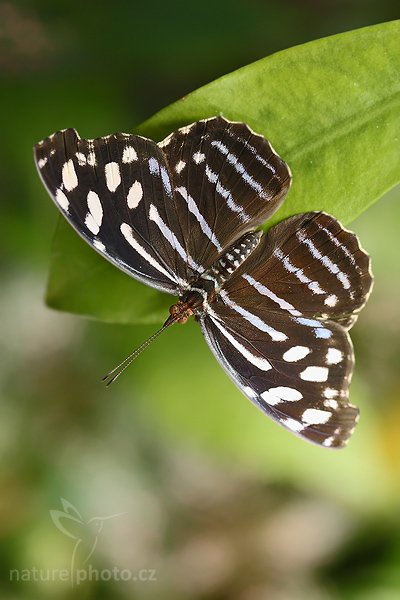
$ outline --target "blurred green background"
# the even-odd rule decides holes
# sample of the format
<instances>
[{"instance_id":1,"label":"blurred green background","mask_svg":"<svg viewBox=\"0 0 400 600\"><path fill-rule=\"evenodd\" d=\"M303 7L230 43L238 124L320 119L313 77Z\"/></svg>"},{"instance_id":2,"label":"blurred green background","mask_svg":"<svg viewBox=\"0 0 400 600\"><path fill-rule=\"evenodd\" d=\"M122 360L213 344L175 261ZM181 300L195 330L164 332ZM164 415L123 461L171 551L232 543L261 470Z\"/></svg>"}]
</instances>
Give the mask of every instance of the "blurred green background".
<instances>
[{"instance_id":1,"label":"blurred green background","mask_svg":"<svg viewBox=\"0 0 400 600\"><path fill-rule=\"evenodd\" d=\"M351 224L372 256L375 281L374 293L353 332L357 363L350 399L362 409L362 419L346 451L333 453L306 444L269 421L243 398L213 359L195 323L168 331L109 391L99 383L99 378L153 331L150 327L111 326L48 310L43 302L52 236L58 215L37 177L32 160L32 144L59 128L76 127L84 138L129 130L163 106L216 77L280 49L331 34L399 17L398 3L387 0L223 1L196 6L185 2L35 2L0 2L0 62L1 108L0 183L1 217L0 256L1 279L0 392L0 598L142 598L272 600L400 599L400 303L399 190L394 190ZM87 580L73 586L59 572L70 568L72 558ZM65 517L51 518L51 510L64 511Z\"/></svg>"}]
</instances>

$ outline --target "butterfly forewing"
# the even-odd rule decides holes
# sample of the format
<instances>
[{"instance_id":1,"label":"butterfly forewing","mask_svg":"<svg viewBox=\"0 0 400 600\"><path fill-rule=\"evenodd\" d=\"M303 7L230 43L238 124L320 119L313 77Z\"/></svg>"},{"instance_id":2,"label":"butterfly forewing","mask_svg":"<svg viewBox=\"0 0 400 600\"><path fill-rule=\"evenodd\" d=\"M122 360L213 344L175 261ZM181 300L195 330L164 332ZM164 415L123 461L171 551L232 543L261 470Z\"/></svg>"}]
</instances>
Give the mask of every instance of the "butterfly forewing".
<instances>
[{"instance_id":1,"label":"butterfly forewing","mask_svg":"<svg viewBox=\"0 0 400 600\"><path fill-rule=\"evenodd\" d=\"M197 271L198 267L186 252L184 234L181 229L172 200L174 192L169 170L162 152L155 143L142 137L123 134L117 134L93 140L80 139L75 130L69 129L55 134L36 146L35 155L40 174L49 192L64 215L83 237L110 260L135 277L159 289L177 293Z\"/></svg>"},{"instance_id":2,"label":"butterfly forewing","mask_svg":"<svg viewBox=\"0 0 400 600\"><path fill-rule=\"evenodd\" d=\"M54 134L35 147L35 157L39 172L50 194L69 221L99 252L138 279L165 291L178 292L186 287L189 280L209 267L232 241L262 222L280 205L290 185L290 175L286 164L275 154L270 145L263 137L255 134L243 123L231 123L218 116L179 130L158 145L148 139L127 134L116 134L92 140L82 140L74 129L68 129Z\"/></svg>"},{"instance_id":3,"label":"butterfly forewing","mask_svg":"<svg viewBox=\"0 0 400 600\"><path fill-rule=\"evenodd\" d=\"M287 166L274 151L265 138L254 133L244 123L233 123L219 117L194 123L190 126L179 129L159 144L165 154L170 167L175 189L176 214L187 237L188 251L205 267L210 266L222 252L244 233L258 226L277 210L289 189L291 177Z\"/></svg>"}]
</instances>

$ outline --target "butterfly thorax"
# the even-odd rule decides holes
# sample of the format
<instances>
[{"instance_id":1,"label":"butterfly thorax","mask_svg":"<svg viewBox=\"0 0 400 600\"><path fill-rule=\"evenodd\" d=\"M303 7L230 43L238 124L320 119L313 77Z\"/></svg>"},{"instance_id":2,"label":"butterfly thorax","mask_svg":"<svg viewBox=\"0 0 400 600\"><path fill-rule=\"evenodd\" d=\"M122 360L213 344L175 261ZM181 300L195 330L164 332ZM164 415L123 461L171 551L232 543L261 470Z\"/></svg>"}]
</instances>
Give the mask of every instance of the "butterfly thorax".
<instances>
[{"instance_id":1,"label":"butterfly thorax","mask_svg":"<svg viewBox=\"0 0 400 600\"><path fill-rule=\"evenodd\" d=\"M262 235L262 231L256 231L245 234L237 241L208 269L199 277L195 278L190 282L188 287L177 303L170 307L170 313L173 321L183 324L187 321L189 317L206 309L209 304L213 301L223 285L241 265L254 250L258 245Z\"/></svg>"}]
</instances>

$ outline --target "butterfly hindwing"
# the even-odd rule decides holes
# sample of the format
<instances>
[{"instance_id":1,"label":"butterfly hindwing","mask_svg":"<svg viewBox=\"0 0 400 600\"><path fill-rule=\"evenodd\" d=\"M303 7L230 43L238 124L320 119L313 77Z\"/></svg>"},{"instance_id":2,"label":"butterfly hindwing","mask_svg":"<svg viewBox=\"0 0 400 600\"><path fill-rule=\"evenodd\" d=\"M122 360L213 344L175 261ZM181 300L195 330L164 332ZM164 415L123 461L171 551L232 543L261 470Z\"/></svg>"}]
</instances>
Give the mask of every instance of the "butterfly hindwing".
<instances>
[{"instance_id":1,"label":"butterfly hindwing","mask_svg":"<svg viewBox=\"0 0 400 600\"><path fill-rule=\"evenodd\" d=\"M359 410L348 403L348 389L354 363L352 346L347 330L354 322L358 312L367 299L372 283L368 257L360 248L356 235L343 229L336 219L323 213L306 213L287 220L271 229L261 240L258 246L250 256L224 284L222 289L201 320L202 330L211 348L224 368L246 395L265 412L286 427L311 441L330 447L339 447L345 444L356 423Z\"/></svg>"},{"instance_id":2,"label":"butterfly hindwing","mask_svg":"<svg viewBox=\"0 0 400 600\"><path fill-rule=\"evenodd\" d=\"M356 235L343 228L335 218L325 213L313 212L294 216L273 227L262 237L259 245L244 264L240 267L226 283L224 287L229 294L233 293L235 300L241 305L262 305L272 311L283 310L292 316L334 320L347 328L353 325L359 312L366 302L372 287L372 279L369 256L361 249Z\"/></svg>"},{"instance_id":3,"label":"butterfly hindwing","mask_svg":"<svg viewBox=\"0 0 400 600\"><path fill-rule=\"evenodd\" d=\"M315 443L328 447L340 447L345 445L355 426L358 416L358 409L348 403L348 389L354 362L351 342L347 332L339 325L332 322L329 327L330 337L316 337L317 328L305 327L292 322L287 314L272 313L262 309L247 313L244 319L237 313L237 306L226 295L223 301L216 303L200 320L203 333L214 354L228 374L248 398L273 419L293 432Z\"/></svg>"}]
</instances>

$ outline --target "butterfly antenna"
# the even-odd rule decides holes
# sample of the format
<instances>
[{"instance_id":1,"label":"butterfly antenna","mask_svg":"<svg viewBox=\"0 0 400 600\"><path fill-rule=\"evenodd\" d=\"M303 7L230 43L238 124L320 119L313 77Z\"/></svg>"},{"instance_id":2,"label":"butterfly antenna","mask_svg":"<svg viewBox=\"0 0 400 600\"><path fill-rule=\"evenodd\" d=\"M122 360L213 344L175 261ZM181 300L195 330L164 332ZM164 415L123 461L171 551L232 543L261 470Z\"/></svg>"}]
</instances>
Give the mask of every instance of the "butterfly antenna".
<instances>
[{"instance_id":1,"label":"butterfly antenna","mask_svg":"<svg viewBox=\"0 0 400 600\"><path fill-rule=\"evenodd\" d=\"M176 322L175 318L171 315L160 329L153 334L136 349L126 358L110 372L102 378L102 381L106 383L106 387L109 387L123 372L153 341L169 327Z\"/></svg>"}]
</instances>

